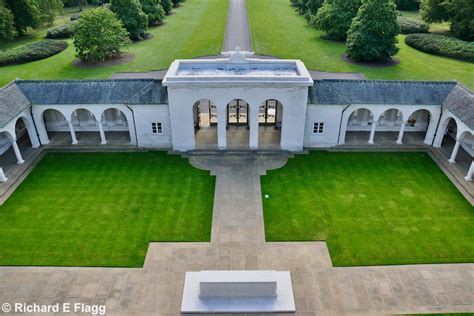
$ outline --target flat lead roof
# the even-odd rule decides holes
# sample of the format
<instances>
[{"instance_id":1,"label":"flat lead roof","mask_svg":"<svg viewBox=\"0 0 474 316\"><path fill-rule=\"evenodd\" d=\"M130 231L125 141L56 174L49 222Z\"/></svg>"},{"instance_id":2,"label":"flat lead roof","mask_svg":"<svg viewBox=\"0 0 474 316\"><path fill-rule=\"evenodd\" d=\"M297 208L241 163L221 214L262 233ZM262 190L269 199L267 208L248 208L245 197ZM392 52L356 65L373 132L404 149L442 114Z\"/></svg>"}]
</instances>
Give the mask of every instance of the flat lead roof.
<instances>
[{"instance_id":1,"label":"flat lead roof","mask_svg":"<svg viewBox=\"0 0 474 316\"><path fill-rule=\"evenodd\" d=\"M204 63L180 63L177 73L177 76L248 76L269 77L273 76L292 77L297 77L299 76L297 68L295 63L288 62L276 63L215 63L217 62L209 63L202 62Z\"/></svg>"}]
</instances>

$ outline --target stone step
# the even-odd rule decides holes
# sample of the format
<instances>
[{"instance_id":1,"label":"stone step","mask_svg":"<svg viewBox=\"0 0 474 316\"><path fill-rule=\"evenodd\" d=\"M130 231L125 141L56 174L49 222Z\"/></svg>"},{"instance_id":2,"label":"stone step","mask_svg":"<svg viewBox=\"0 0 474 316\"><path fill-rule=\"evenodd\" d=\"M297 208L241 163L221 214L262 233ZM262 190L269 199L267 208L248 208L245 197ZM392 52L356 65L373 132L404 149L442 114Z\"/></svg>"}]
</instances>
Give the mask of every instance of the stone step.
<instances>
[{"instance_id":1,"label":"stone step","mask_svg":"<svg viewBox=\"0 0 474 316\"><path fill-rule=\"evenodd\" d=\"M281 150L261 149L257 150L241 149L231 149L223 150L201 149L196 149L198 150L193 150L185 152L179 154L186 156L206 155L225 156L231 156L233 155L238 156L253 155L251 156L266 155L288 155L290 152Z\"/></svg>"}]
</instances>

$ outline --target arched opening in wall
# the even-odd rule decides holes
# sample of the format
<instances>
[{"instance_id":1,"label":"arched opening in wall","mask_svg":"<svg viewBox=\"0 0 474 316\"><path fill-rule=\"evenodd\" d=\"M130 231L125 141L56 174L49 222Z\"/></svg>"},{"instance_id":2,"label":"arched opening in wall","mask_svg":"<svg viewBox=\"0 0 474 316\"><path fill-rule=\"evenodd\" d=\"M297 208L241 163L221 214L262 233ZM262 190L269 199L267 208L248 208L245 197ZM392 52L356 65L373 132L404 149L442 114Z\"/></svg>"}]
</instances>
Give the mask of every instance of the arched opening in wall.
<instances>
[{"instance_id":1,"label":"arched opening in wall","mask_svg":"<svg viewBox=\"0 0 474 316\"><path fill-rule=\"evenodd\" d=\"M218 122L217 112L217 108L215 104L211 101L207 99L203 99L196 102L193 106L193 115L194 123L195 139L196 149L206 149L208 148L213 149L217 148L218 140L217 124Z\"/></svg>"},{"instance_id":2,"label":"arched opening in wall","mask_svg":"<svg viewBox=\"0 0 474 316\"><path fill-rule=\"evenodd\" d=\"M392 109L388 109L381 114L377 122L376 128L376 132L374 135L374 143L379 144L395 144L398 138L400 129L401 129L403 122L403 116L402 112L397 109L393 108Z\"/></svg>"},{"instance_id":3,"label":"arched opening in wall","mask_svg":"<svg viewBox=\"0 0 474 316\"><path fill-rule=\"evenodd\" d=\"M455 159L456 163L455 166L461 171L463 175L467 174L472 162L474 158L474 134L468 131L466 131L461 134L460 139L460 145Z\"/></svg>"},{"instance_id":4,"label":"arched opening in wall","mask_svg":"<svg viewBox=\"0 0 474 316\"><path fill-rule=\"evenodd\" d=\"M101 139L99 129L96 119L93 113L86 109L81 108L74 111L71 116L71 121L75 131L78 142L82 144L101 144Z\"/></svg>"},{"instance_id":5,"label":"arched opening in wall","mask_svg":"<svg viewBox=\"0 0 474 316\"><path fill-rule=\"evenodd\" d=\"M109 108L102 113L101 120L107 142L117 144L128 144L131 142L130 129L126 116L122 111L116 108Z\"/></svg>"},{"instance_id":6,"label":"arched opening in wall","mask_svg":"<svg viewBox=\"0 0 474 316\"><path fill-rule=\"evenodd\" d=\"M4 132L0 132L0 167L2 167L5 174L7 174L11 167L16 165L17 161L17 159L13 149L12 142L13 138L11 134L9 132L3 131Z\"/></svg>"},{"instance_id":7,"label":"arched opening in wall","mask_svg":"<svg viewBox=\"0 0 474 316\"><path fill-rule=\"evenodd\" d=\"M249 130L249 106L247 102L241 99L234 99L227 104L227 131L226 135L228 148L249 148L249 139L250 135Z\"/></svg>"},{"instance_id":8,"label":"arched opening in wall","mask_svg":"<svg viewBox=\"0 0 474 316\"><path fill-rule=\"evenodd\" d=\"M44 126L47 133L48 138L50 144L71 144L72 140L69 126L67 121L65 117L62 113L57 110L53 109L47 109L42 114Z\"/></svg>"},{"instance_id":9,"label":"arched opening in wall","mask_svg":"<svg viewBox=\"0 0 474 316\"><path fill-rule=\"evenodd\" d=\"M405 130L403 138L403 144L410 144L423 145L426 137L429 125L431 121L431 112L425 109L420 109L412 113L405 122Z\"/></svg>"},{"instance_id":10,"label":"arched opening in wall","mask_svg":"<svg viewBox=\"0 0 474 316\"><path fill-rule=\"evenodd\" d=\"M440 129L439 133L443 133L443 137L440 150L444 156L448 159L449 159L455 146L458 128L456 121L452 118L447 118L443 124L444 129Z\"/></svg>"},{"instance_id":11,"label":"arched opening in wall","mask_svg":"<svg viewBox=\"0 0 474 316\"><path fill-rule=\"evenodd\" d=\"M350 115L347 124L345 139L345 144L366 144L370 138L372 127L374 122L374 118L373 113L368 109L364 108L360 108L353 111Z\"/></svg>"},{"instance_id":12,"label":"arched opening in wall","mask_svg":"<svg viewBox=\"0 0 474 316\"><path fill-rule=\"evenodd\" d=\"M283 116L283 105L278 100L274 99L268 99L261 104L259 108L259 148L264 148L278 149L280 148L281 140L282 120Z\"/></svg>"}]
</instances>

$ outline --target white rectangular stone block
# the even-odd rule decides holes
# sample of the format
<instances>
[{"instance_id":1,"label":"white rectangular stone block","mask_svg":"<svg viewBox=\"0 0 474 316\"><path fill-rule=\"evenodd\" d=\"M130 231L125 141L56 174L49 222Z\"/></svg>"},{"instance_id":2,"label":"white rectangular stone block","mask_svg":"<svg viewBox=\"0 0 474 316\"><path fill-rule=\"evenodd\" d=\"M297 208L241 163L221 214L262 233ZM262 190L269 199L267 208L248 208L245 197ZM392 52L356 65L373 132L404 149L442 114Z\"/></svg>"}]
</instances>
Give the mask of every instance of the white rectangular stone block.
<instances>
[{"instance_id":1,"label":"white rectangular stone block","mask_svg":"<svg viewBox=\"0 0 474 316\"><path fill-rule=\"evenodd\" d=\"M296 312L290 273L289 271L268 271L213 271L187 272L185 280L181 309L181 313L273 313ZM204 287L204 293L201 292Z\"/></svg>"},{"instance_id":2,"label":"white rectangular stone block","mask_svg":"<svg viewBox=\"0 0 474 316\"><path fill-rule=\"evenodd\" d=\"M234 271L202 271L200 275L200 292L199 296L202 298L217 297L226 297L230 298L235 297L275 297L277 294L277 278L276 271L238 271L237 273Z\"/></svg>"}]
</instances>

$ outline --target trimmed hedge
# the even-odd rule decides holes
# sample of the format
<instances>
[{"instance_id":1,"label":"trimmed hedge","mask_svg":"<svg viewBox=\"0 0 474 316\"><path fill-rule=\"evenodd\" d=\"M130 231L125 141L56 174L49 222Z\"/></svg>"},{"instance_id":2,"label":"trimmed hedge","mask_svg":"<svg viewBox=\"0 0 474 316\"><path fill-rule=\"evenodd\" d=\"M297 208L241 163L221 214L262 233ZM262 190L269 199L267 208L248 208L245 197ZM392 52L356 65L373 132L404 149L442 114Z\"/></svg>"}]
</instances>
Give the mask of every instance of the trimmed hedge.
<instances>
[{"instance_id":1,"label":"trimmed hedge","mask_svg":"<svg viewBox=\"0 0 474 316\"><path fill-rule=\"evenodd\" d=\"M0 51L0 66L4 66L17 64L21 64L25 63L39 60L47 58L57 54L61 52L67 48L69 44L65 41L49 40L45 40L43 41L37 42L25 45L8 50L4 51Z\"/></svg>"},{"instance_id":2,"label":"trimmed hedge","mask_svg":"<svg viewBox=\"0 0 474 316\"><path fill-rule=\"evenodd\" d=\"M422 22L415 20L402 17L398 17L397 19L400 27L400 33L403 34L424 33L428 33L429 31L429 26L426 24Z\"/></svg>"},{"instance_id":3,"label":"trimmed hedge","mask_svg":"<svg viewBox=\"0 0 474 316\"><path fill-rule=\"evenodd\" d=\"M74 34L74 23L68 23L66 24L54 27L48 29L47 32L46 38L51 39L62 39L71 38Z\"/></svg>"},{"instance_id":4,"label":"trimmed hedge","mask_svg":"<svg viewBox=\"0 0 474 316\"><path fill-rule=\"evenodd\" d=\"M451 37L433 34L408 34L405 39L406 44L418 50L428 53L467 61L474 62L474 42L467 42Z\"/></svg>"}]
</instances>

